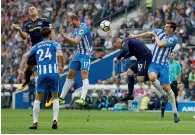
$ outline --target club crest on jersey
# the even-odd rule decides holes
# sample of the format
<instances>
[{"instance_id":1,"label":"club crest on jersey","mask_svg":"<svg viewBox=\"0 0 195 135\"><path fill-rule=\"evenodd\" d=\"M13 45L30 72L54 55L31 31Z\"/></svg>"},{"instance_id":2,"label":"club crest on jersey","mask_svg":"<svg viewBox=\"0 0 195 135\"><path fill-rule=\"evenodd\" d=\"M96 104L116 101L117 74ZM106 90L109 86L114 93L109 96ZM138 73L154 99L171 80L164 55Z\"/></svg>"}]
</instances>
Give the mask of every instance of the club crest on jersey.
<instances>
[{"instance_id":1,"label":"club crest on jersey","mask_svg":"<svg viewBox=\"0 0 195 135\"><path fill-rule=\"evenodd\" d=\"M42 25L42 22L38 22L38 25Z\"/></svg>"},{"instance_id":2,"label":"club crest on jersey","mask_svg":"<svg viewBox=\"0 0 195 135\"><path fill-rule=\"evenodd\" d=\"M84 33L84 30L80 30L79 33L81 35L85 34Z\"/></svg>"},{"instance_id":3,"label":"club crest on jersey","mask_svg":"<svg viewBox=\"0 0 195 135\"><path fill-rule=\"evenodd\" d=\"M168 42L169 41L171 43L173 43L174 39L173 38L169 38Z\"/></svg>"}]
</instances>

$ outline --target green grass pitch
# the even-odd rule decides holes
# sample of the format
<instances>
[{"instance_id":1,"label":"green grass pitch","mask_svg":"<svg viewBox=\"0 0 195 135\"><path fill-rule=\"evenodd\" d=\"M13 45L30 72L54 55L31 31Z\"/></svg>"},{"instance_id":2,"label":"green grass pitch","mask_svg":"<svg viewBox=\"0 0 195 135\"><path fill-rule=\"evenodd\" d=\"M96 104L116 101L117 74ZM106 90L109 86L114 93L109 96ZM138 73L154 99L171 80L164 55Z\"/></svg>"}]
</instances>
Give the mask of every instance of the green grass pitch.
<instances>
[{"instance_id":1,"label":"green grass pitch","mask_svg":"<svg viewBox=\"0 0 195 135\"><path fill-rule=\"evenodd\" d=\"M195 113L180 113L181 122L175 124L173 121L173 113L166 113L164 119L162 120L159 119L160 112L140 112L118 111L112 111L80 110L67 110L61 109L59 115L58 126L58 130L51 130L52 116L52 109L40 110L38 130L29 130L28 128L32 121L32 110L23 110L1 109L1 133L6 134L66 134L73 134L77 133L84 134L94 134L98 133L107 134L107 133L114 134L124 133L129 134L133 133L148 134L155 133L166 134L175 133L179 134L188 133L195 133L195 120L193 117Z\"/></svg>"}]
</instances>

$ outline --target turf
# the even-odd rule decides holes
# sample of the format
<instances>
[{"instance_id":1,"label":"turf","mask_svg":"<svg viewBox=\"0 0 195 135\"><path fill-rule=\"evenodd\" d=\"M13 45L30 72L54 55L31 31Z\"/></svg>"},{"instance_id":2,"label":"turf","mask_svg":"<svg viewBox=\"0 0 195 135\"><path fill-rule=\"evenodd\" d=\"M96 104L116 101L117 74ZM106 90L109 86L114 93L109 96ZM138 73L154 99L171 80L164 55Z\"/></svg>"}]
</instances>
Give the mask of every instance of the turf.
<instances>
[{"instance_id":1,"label":"turf","mask_svg":"<svg viewBox=\"0 0 195 135\"><path fill-rule=\"evenodd\" d=\"M159 112L144 112L112 111L78 110L67 110L61 109L59 115L58 126L57 130L51 130L52 116L52 110L46 109L48 110L41 110L40 112L38 130L29 130L28 128L32 121L32 110L21 110L1 109L2 120L1 131L4 134L25 134L73 134L78 133L83 134L92 133L90 134L102 133L106 134L108 133L113 134L124 133L129 134L133 133L148 134L155 133L166 134L175 133L179 134L188 133L195 133L195 120L193 117L195 113L180 113L181 122L175 124L173 121L173 114L168 112L163 120L159 120Z\"/></svg>"}]
</instances>

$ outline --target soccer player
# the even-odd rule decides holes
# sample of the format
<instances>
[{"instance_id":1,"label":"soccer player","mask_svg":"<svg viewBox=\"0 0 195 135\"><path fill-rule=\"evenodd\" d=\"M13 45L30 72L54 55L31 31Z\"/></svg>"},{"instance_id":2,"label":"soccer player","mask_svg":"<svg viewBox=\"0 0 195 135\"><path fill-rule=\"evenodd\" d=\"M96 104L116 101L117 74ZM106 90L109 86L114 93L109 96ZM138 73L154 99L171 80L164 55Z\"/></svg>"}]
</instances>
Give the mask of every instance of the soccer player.
<instances>
[{"instance_id":1,"label":"soccer player","mask_svg":"<svg viewBox=\"0 0 195 135\"><path fill-rule=\"evenodd\" d=\"M119 56L118 57L113 59L114 62L116 62L132 56L135 56L137 59L137 61L133 64L131 66L128 70L127 72L128 78L128 94L124 96L124 98L119 99L122 101L132 100L134 99L133 95L134 85L134 76L137 75L137 80L140 82L148 81L149 80L147 72L148 72L148 68L152 60L152 54L150 50L144 43L137 39L133 38L127 38L126 40L122 41L122 39L118 38L117 38L113 40L113 45L116 49L120 49L122 50Z\"/></svg>"},{"instance_id":2,"label":"soccer player","mask_svg":"<svg viewBox=\"0 0 195 135\"><path fill-rule=\"evenodd\" d=\"M174 57L174 52L171 52L169 62L170 80L171 78L171 88L173 91L175 96L175 100L177 109L178 111L178 105L177 101L178 91L181 86L181 66L178 61L174 60L175 56ZM164 116L165 106L163 107L161 107L161 118L165 117Z\"/></svg>"},{"instance_id":3,"label":"soccer player","mask_svg":"<svg viewBox=\"0 0 195 135\"><path fill-rule=\"evenodd\" d=\"M28 33L30 36L30 37L32 45L33 46L39 42L43 40L42 36L40 32L42 27L50 27L52 28L52 24L45 18L42 18L38 17L38 13L37 9L33 6L29 6L28 9L28 13L30 20L30 21L25 24L22 31L21 29L17 24L13 24L12 27L18 31L22 39L24 40L28 38ZM21 90L23 90L30 81L30 78L32 74L32 69L35 64L36 66L36 60L35 55L31 55L28 59L27 62L27 66L25 72L25 82L22 83L22 85L20 85L18 89ZM55 40L55 33L52 29L52 40ZM51 99L50 102L45 106L50 106L52 102L51 103Z\"/></svg>"},{"instance_id":4,"label":"soccer player","mask_svg":"<svg viewBox=\"0 0 195 135\"><path fill-rule=\"evenodd\" d=\"M64 57L61 50L61 46L57 42L53 41L51 41L51 29L48 27L43 27L41 31L41 33L43 37L43 41L40 42L34 45L28 52L24 54L20 65L20 70L19 74L21 78L22 76L23 78L24 72L25 63L30 56L35 55L37 63L38 69L38 73L39 73L37 81L37 85L36 92L37 90L36 96L33 107L33 124L28 128L33 129L37 129L38 123L38 117L40 109L40 103L42 99L43 95L43 93L49 90L52 92L53 112L53 116L52 129L57 129L57 122L59 110L58 89L59 83L58 78L59 80L59 73L58 69L57 54L59 58L60 67L59 69L61 74L63 72L64 64Z\"/></svg>"},{"instance_id":5,"label":"soccer player","mask_svg":"<svg viewBox=\"0 0 195 135\"><path fill-rule=\"evenodd\" d=\"M74 14L68 18L68 24L74 28L74 32L72 34L72 38L68 37L61 29L61 34L65 41L70 44L78 46L77 47L77 52L75 56L73 58L70 64L69 71L67 76L66 81L63 87L62 92L59 98L60 104L65 104L64 99L68 91L72 85L73 83L73 78L74 78L77 71L80 70L81 70L81 74L83 82L82 90L81 99L74 101L78 104L81 105L85 105L85 100L89 85L88 74L90 67L90 58L92 51L92 40L90 30L86 24L85 23L81 23L78 17Z\"/></svg>"},{"instance_id":6,"label":"soccer player","mask_svg":"<svg viewBox=\"0 0 195 135\"><path fill-rule=\"evenodd\" d=\"M176 106L174 93L173 92L170 86L170 82L169 65L169 57L171 52L174 48L176 45L178 40L176 36L174 36L174 32L177 26L176 23L175 23L171 21L167 21L165 26L164 29L156 29L152 32L146 32L141 34L135 35L130 35L129 38L139 38L150 37L154 36L155 38L155 46L154 46L152 62L149 67L148 74L149 72L149 78L153 85L162 95L166 95L167 92L167 94L170 101L171 102L174 115L174 122L176 123L180 121L178 113ZM157 78L159 74L160 76L160 83ZM162 89L161 83L163 86L163 88ZM166 91L166 94L165 92L163 91Z\"/></svg>"}]
</instances>

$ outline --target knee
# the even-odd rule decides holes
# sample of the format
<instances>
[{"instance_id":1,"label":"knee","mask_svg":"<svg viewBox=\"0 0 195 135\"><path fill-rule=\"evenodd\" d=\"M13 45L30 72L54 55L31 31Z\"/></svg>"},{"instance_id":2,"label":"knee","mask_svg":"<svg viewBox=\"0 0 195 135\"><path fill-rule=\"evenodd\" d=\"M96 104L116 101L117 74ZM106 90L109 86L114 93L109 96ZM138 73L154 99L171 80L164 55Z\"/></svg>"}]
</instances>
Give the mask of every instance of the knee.
<instances>
[{"instance_id":1,"label":"knee","mask_svg":"<svg viewBox=\"0 0 195 135\"><path fill-rule=\"evenodd\" d=\"M67 76L68 79L73 79L74 77L74 73L70 71L69 72Z\"/></svg>"},{"instance_id":2,"label":"knee","mask_svg":"<svg viewBox=\"0 0 195 135\"><path fill-rule=\"evenodd\" d=\"M87 70L83 70L82 72L81 70L81 75L83 80L86 79L88 79L88 71Z\"/></svg>"},{"instance_id":3,"label":"knee","mask_svg":"<svg viewBox=\"0 0 195 135\"><path fill-rule=\"evenodd\" d=\"M157 77L153 75L149 75L149 79L151 82L155 82L157 78Z\"/></svg>"},{"instance_id":4,"label":"knee","mask_svg":"<svg viewBox=\"0 0 195 135\"><path fill-rule=\"evenodd\" d=\"M143 76L141 77L137 77L138 82L144 82L144 77Z\"/></svg>"},{"instance_id":5,"label":"knee","mask_svg":"<svg viewBox=\"0 0 195 135\"><path fill-rule=\"evenodd\" d=\"M167 92L170 92L171 88L170 85L166 84L168 85L163 85L163 89Z\"/></svg>"},{"instance_id":6,"label":"knee","mask_svg":"<svg viewBox=\"0 0 195 135\"><path fill-rule=\"evenodd\" d=\"M130 69L128 69L127 74L129 76L134 76L135 73Z\"/></svg>"}]
</instances>

